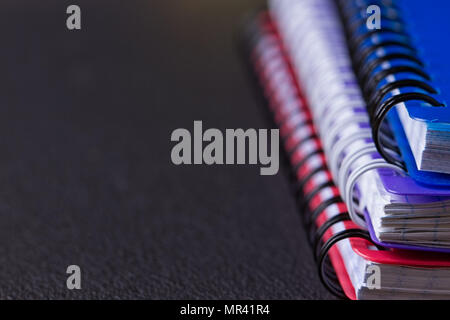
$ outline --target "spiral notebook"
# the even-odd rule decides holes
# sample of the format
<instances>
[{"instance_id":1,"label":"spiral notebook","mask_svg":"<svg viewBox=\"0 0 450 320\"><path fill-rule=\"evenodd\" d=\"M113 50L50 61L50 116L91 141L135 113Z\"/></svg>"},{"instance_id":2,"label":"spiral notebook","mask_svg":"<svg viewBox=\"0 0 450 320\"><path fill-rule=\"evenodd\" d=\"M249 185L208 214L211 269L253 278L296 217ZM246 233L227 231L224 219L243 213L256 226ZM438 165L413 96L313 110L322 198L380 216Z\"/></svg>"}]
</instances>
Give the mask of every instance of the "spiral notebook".
<instances>
[{"instance_id":1,"label":"spiral notebook","mask_svg":"<svg viewBox=\"0 0 450 320\"><path fill-rule=\"evenodd\" d=\"M365 90L354 71L356 65L360 64L358 57L367 57L373 48L361 48L346 39L344 25L348 31L355 29L355 18L350 19L352 26L342 24L335 1L271 1L271 8L296 73L304 85L306 97L310 104L314 121L325 150L326 160L336 184L349 210L349 214L354 222L361 227L369 230L373 241L384 246L450 252L450 188L445 184L449 181L444 173L420 172L421 179L417 179L404 165L405 158L398 150L400 146L395 136L401 134L401 130L392 130L391 124L385 121L373 123L374 116L367 104ZM387 161L380 149L375 131L379 132L378 136L383 143L382 148L394 161ZM380 78L380 73L373 76L366 76L366 80L371 83ZM349 1L343 1L340 12L348 10ZM360 5L364 7L366 1L354 1L355 6ZM389 76L390 72L380 71L381 75ZM427 184L421 182L426 178ZM368 61L363 66L372 62Z\"/></svg>"},{"instance_id":2,"label":"spiral notebook","mask_svg":"<svg viewBox=\"0 0 450 320\"><path fill-rule=\"evenodd\" d=\"M398 1L398 5L401 10L405 21L408 21L407 28L411 35L411 43L416 44L418 52L425 64L425 68L431 79L432 86L437 94L430 93L440 105L448 106L450 102L450 65L448 61L448 52L450 45L442 35L447 35L450 31L450 23L445 14L450 8L450 2L443 0L435 0L431 3L426 5L420 0ZM450 173L450 113L449 108L420 108L420 106L407 104L397 112L405 131L417 166L421 170L428 170L438 172Z\"/></svg>"},{"instance_id":3,"label":"spiral notebook","mask_svg":"<svg viewBox=\"0 0 450 320\"><path fill-rule=\"evenodd\" d=\"M445 254L400 250L380 250L371 242L369 234L350 221L346 206L340 197L339 191L332 181L332 176L325 163L325 155L312 120L311 113L302 95L292 67L282 45L282 41L270 16L266 11L256 16L247 27L246 40L249 44L251 60L260 83L282 136L285 148L295 174L295 179L304 194L303 203L305 225L311 230L310 240L313 245L321 279L326 286L337 296L353 299L404 298L450 298L450 257ZM374 288L367 284L369 271L374 266L378 267L382 275L378 288Z\"/></svg>"},{"instance_id":4,"label":"spiral notebook","mask_svg":"<svg viewBox=\"0 0 450 320\"><path fill-rule=\"evenodd\" d=\"M439 167L431 163L438 163L443 169L446 165L447 151L443 141L450 141L444 139L449 113L445 103L445 91L440 91L445 79L442 75L436 78L436 65L446 66L442 54L427 54L433 47L432 41L419 42L426 48L424 52L418 50L414 40L409 31L413 29L415 35L424 35L423 28L431 18L440 20L436 8L442 11L446 6L441 6L444 2L433 3L437 7L425 6L419 1L374 1L381 9L382 24L380 30L368 30L365 24L367 16L365 11L368 5L374 3L367 1L342 1L337 2L346 35L353 66L364 97L369 115L373 139L378 150L387 162L403 167L414 181L408 178L399 183L380 173L381 184L375 179L362 181L360 188L376 195L369 200L368 207L364 213L374 239L386 242L402 242L425 247L444 248L448 247L450 221L447 215L449 203L446 194L449 188L449 174L424 172L423 169L445 172L445 170L434 170L429 166ZM445 196L430 202L426 199L416 200L419 195ZM385 198L383 211L376 208L380 198ZM403 195L404 199L396 199L397 204L393 203L392 194ZM444 26L450 27L450 23L441 21L439 30L445 30ZM420 27L421 32L416 32L410 23ZM439 42L434 42L435 47L440 47ZM388 123L383 120L385 116L389 119ZM410 230L407 235L401 230ZM416 182L420 183L421 191L417 186ZM424 186L432 187L426 190Z\"/></svg>"},{"instance_id":5,"label":"spiral notebook","mask_svg":"<svg viewBox=\"0 0 450 320\"><path fill-rule=\"evenodd\" d=\"M450 153L450 110L447 106L448 86L450 70L447 66L446 44L438 34L450 29L450 23L440 14L450 7L447 1L433 1L433 5L424 5L422 1L362 1L344 0L338 2L343 23L345 27L355 70L364 95L371 118L374 140L380 154L389 162L404 166L412 177L424 184L439 185L449 187ZM366 10L369 4L377 4L381 12L381 23L379 30L368 30L366 25L367 15ZM397 143L392 143L392 138L379 130L386 116L395 127L392 133ZM427 171L448 174L431 174ZM398 158L399 153L404 159Z\"/></svg>"}]
</instances>

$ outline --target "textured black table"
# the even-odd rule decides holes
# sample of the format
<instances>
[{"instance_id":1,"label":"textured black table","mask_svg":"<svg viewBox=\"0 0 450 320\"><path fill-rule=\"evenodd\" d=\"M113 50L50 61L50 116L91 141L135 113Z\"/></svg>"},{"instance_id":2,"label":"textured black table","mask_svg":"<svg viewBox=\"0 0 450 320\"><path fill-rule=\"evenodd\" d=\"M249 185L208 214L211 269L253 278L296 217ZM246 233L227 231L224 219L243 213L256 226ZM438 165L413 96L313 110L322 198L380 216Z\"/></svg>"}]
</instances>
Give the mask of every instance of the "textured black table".
<instances>
[{"instance_id":1,"label":"textured black table","mask_svg":"<svg viewBox=\"0 0 450 320\"><path fill-rule=\"evenodd\" d=\"M260 5L261 1L226 0L127 1L101 0L54 1L2 0L0 8L0 298L147 298L302 299L331 297L320 284L287 176L288 169L284 166L275 177L260 176L257 166L174 166L170 160L170 133L181 126L192 130L193 120L202 120L205 127L228 128L266 128L271 126L255 95L234 43L236 27L245 13ZM66 29L66 7L74 2L82 8L82 30L74 32ZM73 263L82 268L82 290L69 291L66 287L66 267Z\"/></svg>"}]
</instances>

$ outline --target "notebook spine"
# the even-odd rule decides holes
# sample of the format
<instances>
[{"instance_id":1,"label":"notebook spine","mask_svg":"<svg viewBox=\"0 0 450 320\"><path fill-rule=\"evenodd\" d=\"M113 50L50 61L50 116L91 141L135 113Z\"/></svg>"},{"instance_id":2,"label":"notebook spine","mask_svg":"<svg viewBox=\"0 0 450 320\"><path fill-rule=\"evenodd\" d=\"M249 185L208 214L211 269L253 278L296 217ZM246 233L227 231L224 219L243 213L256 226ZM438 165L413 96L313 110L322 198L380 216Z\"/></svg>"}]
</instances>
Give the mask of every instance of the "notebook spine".
<instances>
[{"instance_id":1,"label":"notebook spine","mask_svg":"<svg viewBox=\"0 0 450 320\"><path fill-rule=\"evenodd\" d=\"M387 0L336 0L343 24L354 70L363 93L371 123L373 140L379 153L387 162L407 170L401 154L392 134L388 123L385 119L390 110L397 105L410 101L418 101L434 107L441 107L445 105L434 97L439 92L432 83L430 74L426 71L425 64L419 56L402 18L402 14L395 1ZM367 16L366 11L369 5L378 5L380 8L381 28L372 30L366 26Z\"/></svg>"},{"instance_id":2,"label":"notebook spine","mask_svg":"<svg viewBox=\"0 0 450 320\"><path fill-rule=\"evenodd\" d=\"M308 232L310 242L314 249L314 257L317 262L319 276L324 285L335 295L341 298L347 297L333 268L329 253L340 240L351 238L362 238L371 242L368 232L359 228L351 222L346 206L340 197L338 188L334 184L332 176L327 166L323 149L312 121L312 117L305 103L282 43L268 12L264 11L251 20L246 27L246 36L244 40L249 50L245 51L251 57L250 61L259 82L276 124L279 128L285 150L288 156L293 173L297 190L302 195L299 199L303 220ZM339 223L346 223L346 229L337 233L332 233L331 229ZM325 219L327 212L333 212L333 216Z\"/></svg>"}]
</instances>

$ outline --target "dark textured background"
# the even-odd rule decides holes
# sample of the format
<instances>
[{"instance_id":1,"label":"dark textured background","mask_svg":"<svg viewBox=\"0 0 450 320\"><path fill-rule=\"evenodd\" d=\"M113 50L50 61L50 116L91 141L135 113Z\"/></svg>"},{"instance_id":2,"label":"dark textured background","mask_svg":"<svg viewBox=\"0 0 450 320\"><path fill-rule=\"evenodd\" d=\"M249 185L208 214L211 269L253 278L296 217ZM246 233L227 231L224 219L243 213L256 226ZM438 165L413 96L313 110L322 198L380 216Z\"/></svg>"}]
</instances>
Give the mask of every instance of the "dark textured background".
<instances>
[{"instance_id":1,"label":"dark textured background","mask_svg":"<svg viewBox=\"0 0 450 320\"><path fill-rule=\"evenodd\" d=\"M170 160L170 134L177 127L192 129L194 120L203 120L204 127L229 128L262 128L271 126L252 90L251 84L237 52L233 36L243 15L261 4L259 0L223 0L119 1L107 0L47 1L1 0L0 12L0 298L253 298L260 299L283 298L331 298L320 283L289 184L286 166L275 177L260 176L258 167L234 166L173 166ZM74 2L82 8L82 31L70 32L65 27L66 7ZM65 288L66 266L77 263L82 269L82 291L70 291Z\"/></svg>"}]
</instances>

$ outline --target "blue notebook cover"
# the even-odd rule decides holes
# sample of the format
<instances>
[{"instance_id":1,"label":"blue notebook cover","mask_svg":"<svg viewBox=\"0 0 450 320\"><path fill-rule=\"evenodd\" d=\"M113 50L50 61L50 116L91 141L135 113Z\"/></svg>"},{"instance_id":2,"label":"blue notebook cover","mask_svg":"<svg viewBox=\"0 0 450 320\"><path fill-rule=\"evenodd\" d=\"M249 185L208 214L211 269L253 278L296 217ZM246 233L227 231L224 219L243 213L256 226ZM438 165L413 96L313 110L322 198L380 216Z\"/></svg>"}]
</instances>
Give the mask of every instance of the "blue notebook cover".
<instances>
[{"instance_id":1,"label":"blue notebook cover","mask_svg":"<svg viewBox=\"0 0 450 320\"><path fill-rule=\"evenodd\" d=\"M418 53L422 59L434 85L439 91L438 99L449 107L450 99L450 21L448 14L450 7L450 1L446 0L432 0L428 1L420 0L398 0L397 2L402 11L406 27L412 39L418 50ZM436 130L441 130L450 131L450 108L428 107L416 104L407 105L407 109L411 118L427 121L430 128Z\"/></svg>"},{"instance_id":2,"label":"blue notebook cover","mask_svg":"<svg viewBox=\"0 0 450 320\"><path fill-rule=\"evenodd\" d=\"M402 22L382 18L381 28L383 32L373 34L358 44L360 52L375 45L395 42L406 45L384 45L380 47L384 51L384 55L403 53L408 56L417 57L418 64L414 59L395 58L389 62L390 68L410 66L410 70L396 71L390 77L386 77L375 86L376 91L393 81L406 80L416 80L424 84L424 87L401 87L385 95L382 100L378 101L378 105L400 94L416 92L431 98L434 102L420 99L416 100L412 97L403 102L410 117L416 120L426 122L428 130L439 131L450 131L450 43L448 39L450 35L450 19L446 16L450 6L450 0L398 0L394 2L399 6ZM418 170L408 142L395 109L387 114L409 175L419 183L439 187L450 187L450 174ZM365 34L369 35L365 24L361 24L359 28L354 31L354 39L363 38ZM365 61L364 66L367 67L379 57L381 53L377 50L371 53ZM380 65L371 71L372 75L386 69L384 65ZM366 81L364 91L371 90L374 84ZM396 30L406 30L407 36L402 32ZM355 2L356 8L360 5ZM431 88L433 92L427 90Z\"/></svg>"}]
</instances>

